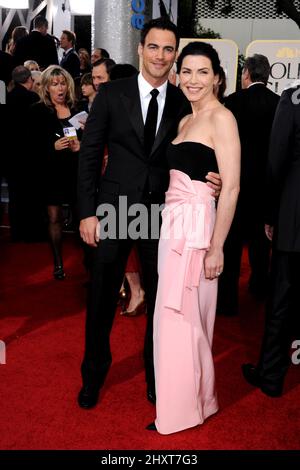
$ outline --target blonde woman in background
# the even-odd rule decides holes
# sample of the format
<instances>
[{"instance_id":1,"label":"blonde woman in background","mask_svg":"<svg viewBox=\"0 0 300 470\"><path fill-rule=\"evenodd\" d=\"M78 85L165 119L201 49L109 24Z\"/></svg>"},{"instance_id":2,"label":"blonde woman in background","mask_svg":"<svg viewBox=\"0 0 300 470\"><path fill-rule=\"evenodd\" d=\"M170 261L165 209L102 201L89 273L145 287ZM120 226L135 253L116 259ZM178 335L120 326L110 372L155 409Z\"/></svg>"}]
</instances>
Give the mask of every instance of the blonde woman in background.
<instances>
[{"instance_id":1,"label":"blonde woman in background","mask_svg":"<svg viewBox=\"0 0 300 470\"><path fill-rule=\"evenodd\" d=\"M30 114L30 126L34 133L33 159L35 170L39 176L37 183L38 197L42 197L47 207L49 225L48 223L49 236L53 254L54 266L53 276L57 281L65 278L62 255L63 204L74 204L76 196L77 166L78 153L80 146L78 137L72 138L66 137L66 128L73 127L68 120L76 113L75 104L74 82L69 73L60 66L54 65L47 68L41 75L40 97L41 101L32 106Z\"/></svg>"},{"instance_id":2,"label":"blonde woman in background","mask_svg":"<svg viewBox=\"0 0 300 470\"><path fill-rule=\"evenodd\" d=\"M40 71L40 70L39 66L37 62L33 60L28 60L24 62L24 66L30 70L31 71Z\"/></svg>"}]
</instances>

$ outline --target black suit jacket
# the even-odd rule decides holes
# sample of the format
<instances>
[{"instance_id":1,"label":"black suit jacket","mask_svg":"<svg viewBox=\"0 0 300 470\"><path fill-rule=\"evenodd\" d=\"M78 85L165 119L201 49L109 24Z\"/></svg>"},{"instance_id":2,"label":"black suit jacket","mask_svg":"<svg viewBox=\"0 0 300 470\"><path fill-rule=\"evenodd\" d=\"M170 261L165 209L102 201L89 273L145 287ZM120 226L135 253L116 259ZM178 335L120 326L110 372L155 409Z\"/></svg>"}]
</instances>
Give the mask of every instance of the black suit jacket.
<instances>
[{"instance_id":1,"label":"black suit jacket","mask_svg":"<svg viewBox=\"0 0 300 470\"><path fill-rule=\"evenodd\" d=\"M3 80L7 86L11 80L11 75L13 68L13 59L11 55L5 52L0 50L0 80Z\"/></svg>"},{"instance_id":2,"label":"black suit jacket","mask_svg":"<svg viewBox=\"0 0 300 470\"><path fill-rule=\"evenodd\" d=\"M267 185L267 209L266 222L271 225L275 226L275 234L274 239L275 247L280 250L290 252L300 252L300 106L299 102L300 98L300 87L289 89L283 92L275 116L271 135L268 162Z\"/></svg>"},{"instance_id":3,"label":"black suit jacket","mask_svg":"<svg viewBox=\"0 0 300 470\"><path fill-rule=\"evenodd\" d=\"M258 211L261 207L261 217L263 217L263 204L260 204L265 193L266 170L270 133L277 105L280 97L262 84L254 84L248 88L241 90L228 96L225 101L226 107L231 110L237 120L241 144L241 187L239 200L244 213L248 218L254 203L259 204Z\"/></svg>"},{"instance_id":4,"label":"black suit jacket","mask_svg":"<svg viewBox=\"0 0 300 470\"><path fill-rule=\"evenodd\" d=\"M169 171L166 156L166 148L169 142L176 136L178 124L181 118L190 111L189 104L180 90L168 82L165 105L162 118L150 156L147 157L144 147L144 130L137 76L101 85L88 118L82 141L79 162L79 171L78 198L80 219L95 215L98 204L103 202L118 203L118 195L127 195L129 204L136 203L142 201L144 188L147 183L150 190L159 194L162 203L164 199L164 193L167 189L169 180ZM105 174L101 177L101 171L104 148L108 145L108 162Z\"/></svg>"},{"instance_id":5,"label":"black suit jacket","mask_svg":"<svg viewBox=\"0 0 300 470\"><path fill-rule=\"evenodd\" d=\"M33 134L32 130L27 127L28 123L29 111L31 105L39 101L39 97L35 92L27 90L23 85L16 84L12 91L7 94L7 102L6 107L7 113L5 118L5 122L7 126L7 133L3 134L9 143L10 150L7 154L7 167L9 172L18 173L19 171L20 178L24 177L22 170L27 164L28 154L25 150L28 139L31 143Z\"/></svg>"},{"instance_id":6,"label":"black suit jacket","mask_svg":"<svg viewBox=\"0 0 300 470\"><path fill-rule=\"evenodd\" d=\"M58 59L56 47L54 39L49 35L43 35L38 31L32 31L29 35L22 38L17 41L15 49L14 56L15 65L22 65L27 60L35 60L39 65L41 69L45 69L50 65L58 65Z\"/></svg>"},{"instance_id":7,"label":"black suit jacket","mask_svg":"<svg viewBox=\"0 0 300 470\"><path fill-rule=\"evenodd\" d=\"M60 63L61 67L62 67L69 72L72 77L75 78L80 76L80 60L78 55L74 48L72 49L63 57Z\"/></svg>"}]
</instances>

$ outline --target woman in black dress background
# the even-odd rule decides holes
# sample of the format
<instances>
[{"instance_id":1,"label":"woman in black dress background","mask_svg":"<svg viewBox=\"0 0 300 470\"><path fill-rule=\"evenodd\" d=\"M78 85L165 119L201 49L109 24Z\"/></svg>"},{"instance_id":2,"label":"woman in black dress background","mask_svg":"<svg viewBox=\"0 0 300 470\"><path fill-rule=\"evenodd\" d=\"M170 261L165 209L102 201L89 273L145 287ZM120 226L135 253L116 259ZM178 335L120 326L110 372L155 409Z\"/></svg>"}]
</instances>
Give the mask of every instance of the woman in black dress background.
<instances>
[{"instance_id":1,"label":"woman in black dress background","mask_svg":"<svg viewBox=\"0 0 300 470\"><path fill-rule=\"evenodd\" d=\"M62 239L63 219L62 204L75 204L76 192L78 152L80 148L78 137L71 139L64 136L64 128L73 126L68 121L76 113L75 106L74 82L69 73L61 67L54 65L47 68L42 74L40 91L41 101L32 106L30 113L30 129L34 136L33 157L35 173L38 177L36 186L37 190L36 197L42 197L47 206L49 235L54 259L54 278L60 280L65 278L62 255Z\"/></svg>"}]
</instances>

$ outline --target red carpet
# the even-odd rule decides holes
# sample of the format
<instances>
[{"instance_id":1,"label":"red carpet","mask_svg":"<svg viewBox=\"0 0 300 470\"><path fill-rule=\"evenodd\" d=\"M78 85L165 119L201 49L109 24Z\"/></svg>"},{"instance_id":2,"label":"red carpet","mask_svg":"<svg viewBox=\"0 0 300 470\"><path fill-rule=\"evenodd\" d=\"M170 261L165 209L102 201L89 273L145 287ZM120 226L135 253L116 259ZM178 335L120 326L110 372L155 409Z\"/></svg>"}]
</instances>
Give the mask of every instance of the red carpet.
<instances>
[{"instance_id":1,"label":"red carpet","mask_svg":"<svg viewBox=\"0 0 300 470\"><path fill-rule=\"evenodd\" d=\"M85 275L82 265L82 253L73 236L67 236L64 249L67 278L62 282L52 280L51 256L47 244L11 244L3 234L1 239L0 290L0 312L1 318L0 337L7 345L7 363L0 366L0 449L193 449L299 449L300 401L299 368L294 366L289 372L283 398L271 399L250 386L242 379L240 368L242 362L257 359L263 324L263 307L250 298L246 290L247 268L243 266L241 317L217 317L215 333L214 350L220 411L201 426L174 435L164 436L145 430L145 426L154 419L154 408L145 398L142 351L145 317L125 318L117 314L112 336L113 365L101 394L101 402L94 410L84 411L77 406L76 399L81 383L79 370L83 349L85 290Z\"/></svg>"}]
</instances>

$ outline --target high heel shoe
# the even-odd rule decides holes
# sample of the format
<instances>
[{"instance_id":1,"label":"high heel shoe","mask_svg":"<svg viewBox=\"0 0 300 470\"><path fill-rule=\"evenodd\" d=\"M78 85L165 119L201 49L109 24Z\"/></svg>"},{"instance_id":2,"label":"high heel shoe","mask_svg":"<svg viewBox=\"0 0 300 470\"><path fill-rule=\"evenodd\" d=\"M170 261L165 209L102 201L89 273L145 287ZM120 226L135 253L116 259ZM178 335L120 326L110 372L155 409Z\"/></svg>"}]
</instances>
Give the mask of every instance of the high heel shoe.
<instances>
[{"instance_id":1,"label":"high heel shoe","mask_svg":"<svg viewBox=\"0 0 300 470\"><path fill-rule=\"evenodd\" d=\"M124 312L126 310L126 306L128 298L128 294L124 286L120 289L119 294L118 306L119 304L121 308L121 312Z\"/></svg>"},{"instance_id":2,"label":"high heel shoe","mask_svg":"<svg viewBox=\"0 0 300 470\"><path fill-rule=\"evenodd\" d=\"M155 423L156 422L154 422L150 423L150 424L146 426L146 430L153 431L157 431L157 429Z\"/></svg>"},{"instance_id":3,"label":"high heel shoe","mask_svg":"<svg viewBox=\"0 0 300 470\"><path fill-rule=\"evenodd\" d=\"M137 316L145 312L146 312L146 303L144 299L132 310L125 310L121 312L121 315L129 317Z\"/></svg>"},{"instance_id":4,"label":"high heel shoe","mask_svg":"<svg viewBox=\"0 0 300 470\"><path fill-rule=\"evenodd\" d=\"M53 274L55 280L61 280L65 279L65 275L66 276L62 266L55 266Z\"/></svg>"}]
</instances>

